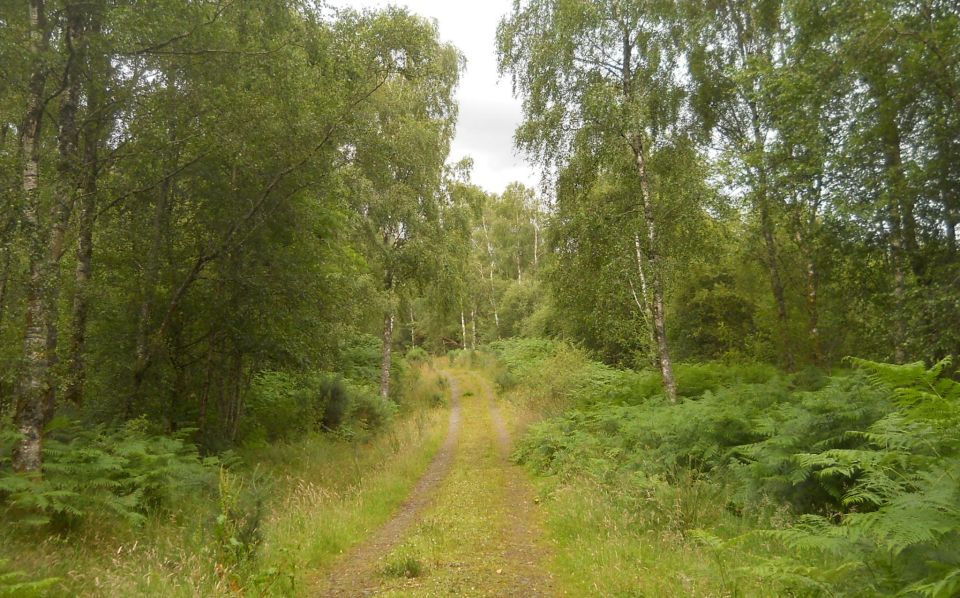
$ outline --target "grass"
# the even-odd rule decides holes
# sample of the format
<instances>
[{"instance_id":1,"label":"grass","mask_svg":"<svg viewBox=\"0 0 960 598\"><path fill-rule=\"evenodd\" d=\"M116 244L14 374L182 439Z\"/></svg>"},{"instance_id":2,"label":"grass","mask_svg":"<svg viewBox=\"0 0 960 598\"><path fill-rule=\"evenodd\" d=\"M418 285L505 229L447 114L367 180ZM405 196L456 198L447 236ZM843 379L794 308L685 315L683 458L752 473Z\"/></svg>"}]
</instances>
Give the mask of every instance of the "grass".
<instances>
[{"instance_id":1,"label":"grass","mask_svg":"<svg viewBox=\"0 0 960 598\"><path fill-rule=\"evenodd\" d=\"M483 390L471 374L461 370L456 372L461 388L462 428L453 469L438 490L435 502L405 541L382 559L381 596L494 595L512 595L520 585L518 578L531 563L512 562L504 549L510 542L512 520L509 515L513 507L505 493L507 475L524 475L523 470L503 464L496 444L492 421Z\"/></svg>"},{"instance_id":2,"label":"grass","mask_svg":"<svg viewBox=\"0 0 960 598\"><path fill-rule=\"evenodd\" d=\"M320 571L326 570L342 552L363 539L385 522L408 494L429 463L443 436L445 413L435 410L427 421L408 419L361 452L353 452L351 447L338 446L339 450L314 453L325 455L321 465L295 467L291 471L301 474L299 481L292 481L294 489L284 502L283 508L276 510L265 526L270 539L265 543L263 561L268 570L272 568L295 576L291 593L304 589L304 585ZM352 462L355 468L342 466Z\"/></svg>"},{"instance_id":3,"label":"grass","mask_svg":"<svg viewBox=\"0 0 960 598\"><path fill-rule=\"evenodd\" d=\"M723 510L724 501L694 496L696 484L685 485L681 491L670 496L652 494L638 502L635 497L620 495L583 478L559 485L550 480L541 482L540 488L547 515L546 530L556 555L552 567L561 588L570 596L600 595L621 597L650 596L768 596L778 594L776 588L766 586L756 578L738 576L736 570L746 556L745 547L719 549L704 541L684 520L691 519L701 526L712 530L742 528L744 523ZM758 551L761 540L755 539L752 548Z\"/></svg>"},{"instance_id":4,"label":"grass","mask_svg":"<svg viewBox=\"0 0 960 598\"><path fill-rule=\"evenodd\" d=\"M23 572L15 581L59 578L57 582L32 592L29 588L18 590L16 596L223 596L249 592L258 595L299 595L343 552L386 521L423 473L439 445L445 429L446 410L435 406L436 376L428 367L407 392L408 407L392 428L362 443L343 440L331 435L312 435L298 441L242 451L242 476L247 491L265 497L258 556L245 563L226 562L215 536L215 520L218 512L216 491L196 495L168 515L151 517L139 530L92 525L60 537L0 527L0 581L8 572Z\"/></svg>"},{"instance_id":5,"label":"grass","mask_svg":"<svg viewBox=\"0 0 960 598\"><path fill-rule=\"evenodd\" d=\"M382 562L379 570L380 574L386 577L405 578L421 577L427 570L419 551L406 545L392 553Z\"/></svg>"},{"instance_id":6,"label":"grass","mask_svg":"<svg viewBox=\"0 0 960 598\"><path fill-rule=\"evenodd\" d=\"M439 488L435 502L404 543L383 559L385 564L393 563L413 555L428 568L431 574L412 580L386 576L382 588L387 596L430 596L454 593L470 593L471 589L485 585L496 576L496 570L504 567L502 556L497 554L498 536L503 520L503 505L497 452L492 440L491 422L485 403L468 378L460 375L462 426L454 464L450 473Z\"/></svg>"}]
</instances>

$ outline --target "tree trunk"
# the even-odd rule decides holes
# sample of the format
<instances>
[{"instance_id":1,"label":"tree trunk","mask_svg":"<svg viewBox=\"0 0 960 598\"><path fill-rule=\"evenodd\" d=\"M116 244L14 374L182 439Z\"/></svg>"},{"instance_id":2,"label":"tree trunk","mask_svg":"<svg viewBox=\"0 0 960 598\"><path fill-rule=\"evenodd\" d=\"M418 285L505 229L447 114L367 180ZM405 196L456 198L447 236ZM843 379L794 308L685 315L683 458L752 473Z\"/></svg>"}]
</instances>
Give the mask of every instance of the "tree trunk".
<instances>
[{"instance_id":1,"label":"tree trunk","mask_svg":"<svg viewBox=\"0 0 960 598\"><path fill-rule=\"evenodd\" d=\"M11 264L11 253L8 247L0 247L0 253L2 262L0 274L0 329L2 329L3 322L5 314L6 300L8 292L8 284L10 276Z\"/></svg>"},{"instance_id":2,"label":"tree trunk","mask_svg":"<svg viewBox=\"0 0 960 598\"><path fill-rule=\"evenodd\" d=\"M894 285L893 294L896 310L894 317L894 360L898 363L902 363L906 360L905 345L907 337L906 318L907 269L908 265L904 235L904 215L902 211L905 193L905 179L902 167L901 138L896 109L886 90L886 85L882 74L872 87L877 96L880 133L883 149L885 176L885 187L882 197L886 206L890 230L889 239Z\"/></svg>"},{"instance_id":3,"label":"tree trunk","mask_svg":"<svg viewBox=\"0 0 960 598\"><path fill-rule=\"evenodd\" d=\"M16 471L39 471L42 464L41 456L44 403L50 385L45 310L49 281L45 270L46 244L40 219L41 201L39 189L40 177L40 136L44 107L44 91L47 74L43 62L49 40L43 0L31 0L29 7L32 69L24 118L20 133L20 148L22 164L22 179L23 207L21 224L28 251L29 271L23 355L23 362L18 381L15 423L21 436L14 450L13 466Z\"/></svg>"},{"instance_id":4,"label":"tree trunk","mask_svg":"<svg viewBox=\"0 0 960 598\"><path fill-rule=\"evenodd\" d=\"M172 205L171 199L173 182L168 176L163 181L160 187L154 211L150 241L141 288L142 295L139 307L136 333L135 360L133 371L133 388L125 405L125 418L132 417L135 405L140 401L143 384L152 359L152 351L150 334L157 283L159 275L160 259L164 241L169 236L169 218ZM172 168L165 168L163 172L173 172ZM175 164L179 158L174 158L171 162Z\"/></svg>"},{"instance_id":5,"label":"tree trunk","mask_svg":"<svg viewBox=\"0 0 960 598\"><path fill-rule=\"evenodd\" d=\"M476 351L477 341L476 316L476 306L474 305L471 310L471 328L472 332L471 341L471 349Z\"/></svg>"},{"instance_id":6,"label":"tree trunk","mask_svg":"<svg viewBox=\"0 0 960 598\"><path fill-rule=\"evenodd\" d=\"M754 147L761 161L756 170L758 180L754 196L755 208L759 212L761 233L764 245L766 263L773 297L777 312L777 319L779 327L781 351L786 369L792 372L795 368L795 359L789 339L789 316L779 264L773 221L770 212L769 181L766 160L765 134L762 128L759 111L755 103L749 102Z\"/></svg>"},{"instance_id":7,"label":"tree trunk","mask_svg":"<svg viewBox=\"0 0 960 598\"><path fill-rule=\"evenodd\" d=\"M766 189L766 175L762 174L760 186L758 190L757 206L760 216L761 233L766 254L765 259L769 275L772 293L777 311L777 318L780 329L780 343L785 366L788 371L793 371L795 367L795 358L788 338L789 318L784 289L780 272L772 220L769 209L769 201ZM761 168L761 173L766 173L765 169Z\"/></svg>"},{"instance_id":8,"label":"tree trunk","mask_svg":"<svg viewBox=\"0 0 960 598\"><path fill-rule=\"evenodd\" d=\"M93 243L93 229L96 213L96 197L97 191L96 174L87 173L82 193L78 223L79 227L76 252L75 283L72 311L72 334L70 352L70 371L65 396L68 401L78 405L82 403L86 376L85 358L87 325L89 310L89 285L92 269Z\"/></svg>"},{"instance_id":9,"label":"tree trunk","mask_svg":"<svg viewBox=\"0 0 960 598\"><path fill-rule=\"evenodd\" d=\"M815 250L807 235L803 234L803 219L797 216L795 227L795 240L805 262L806 292L806 302L808 321L808 332L812 360L814 364L819 365L823 362L822 350L819 329L819 309L818 305L819 285L819 273L816 265ZM815 216L810 217L811 222L808 226L812 229L814 225Z\"/></svg>"},{"instance_id":10,"label":"tree trunk","mask_svg":"<svg viewBox=\"0 0 960 598\"><path fill-rule=\"evenodd\" d=\"M389 399L392 350L394 319L394 315L391 310L386 313L384 318L383 339L380 384L380 396L385 399Z\"/></svg>"},{"instance_id":11,"label":"tree trunk","mask_svg":"<svg viewBox=\"0 0 960 598\"><path fill-rule=\"evenodd\" d=\"M12 261L12 246L16 232L18 222L19 202L14 189L9 189L0 194L0 201L2 205L0 209L0 228L0 267L0 312L0 330L5 319L7 298L12 272L14 267ZM5 139L0 138L0 148L4 145ZM2 138L7 134L4 130Z\"/></svg>"},{"instance_id":12,"label":"tree trunk","mask_svg":"<svg viewBox=\"0 0 960 598\"><path fill-rule=\"evenodd\" d=\"M461 334L461 341L462 349L466 351L467 345L467 337L465 319L464 312L462 307L460 312Z\"/></svg>"},{"instance_id":13,"label":"tree trunk","mask_svg":"<svg viewBox=\"0 0 960 598\"><path fill-rule=\"evenodd\" d=\"M650 306L659 367L663 381L665 394L671 402L676 402L677 390L666 333L665 307L661 260L658 249L658 224L655 217L649 187L648 174L646 170L645 147L642 133L637 133L632 140L631 147L634 153L635 163L640 185L643 221L646 228L648 245L646 253L646 260L650 265L650 289L651 297Z\"/></svg>"},{"instance_id":14,"label":"tree trunk","mask_svg":"<svg viewBox=\"0 0 960 598\"><path fill-rule=\"evenodd\" d=\"M500 325L498 309L495 294L494 278L495 268L495 262L493 246L489 234L484 214L481 212L481 223L484 234L488 257L490 262L489 271L490 300L495 322L495 326L497 333L497 340L501 339ZM483 277L481 272L481 278Z\"/></svg>"},{"instance_id":15,"label":"tree trunk","mask_svg":"<svg viewBox=\"0 0 960 598\"><path fill-rule=\"evenodd\" d=\"M410 320L410 330L411 346L416 347L416 331L415 322L414 311L412 303L409 308Z\"/></svg>"},{"instance_id":16,"label":"tree trunk","mask_svg":"<svg viewBox=\"0 0 960 598\"><path fill-rule=\"evenodd\" d=\"M70 368L65 395L65 399L77 405L82 403L86 377L85 357L87 324L89 311L89 285L92 271L93 233L97 208L98 180L100 172L99 154L104 130L110 128L103 125L105 117L102 113L104 106L104 81L100 77L109 71L109 58L101 54L96 61L87 59L89 73L86 91L88 116L83 131L83 172L81 176L76 259L72 313L72 334L70 352ZM88 35L98 35L101 31L101 24L95 13L86 24Z\"/></svg>"},{"instance_id":17,"label":"tree trunk","mask_svg":"<svg viewBox=\"0 0 960 598\"><path fill-rule=\"evenodd\" d=\"M539 242L540 244L539 223L535 218L533 222L534 234L534 252L533 256L534 260L534 269L538 268L539 264Z\"/></svg>"},{"instance_id":18,"label":"tree trunk","mask_svg":"<svg viewBox=\"0 0 960 598\"><path fill-rule=\"evenodd\" d=\"M58 127L58 175L51 215L51 228L47 252L47 275L49 279L46 296L46 323L48 366L53 377L59 362L58 350L59 336L59 304L61 280L60 267L68 226L78 193L79 151L79 133L77 125L77 114L80 97L79 63L82 58L82 51L77 51L83 40L83 22L81 8L69 3L66 8L66 23L64 31L64 47L68 53L64 76L65 89L60 107ZM52 419L55 407L57 384L53 380L47 387L44 408L44 421L48 423Z\"/></svg>"},{"instance_id":19,"label":"tree trunk","mask_svg":"<svg viewBox=\"0 0 960 598\"><path fill-rule=\"evenodd\" d=\"M652 352L656 350L657 346L656 333L653 324L653 316L650 307L650 301L647 280L643 260L642 246L639 233L634 233L634 242L635 254L641 290L640 297L637 297L634 290L634 298L640 310L646 324L649 336L649 351Z\"/></svg>"},{"instance_id":20,"label":"tree trunk","mask_svg":"<svg viewBox=\"0 0 960 598\"><path fill-rule=\"evenodd\" d=\"M951 209L944 219L947 247L950 254L955 254L957 250L957 239L956 235L957 227L957 218ZM2 310L2 306L0 306L0 310Z\"/></svg>"}]
</instances>

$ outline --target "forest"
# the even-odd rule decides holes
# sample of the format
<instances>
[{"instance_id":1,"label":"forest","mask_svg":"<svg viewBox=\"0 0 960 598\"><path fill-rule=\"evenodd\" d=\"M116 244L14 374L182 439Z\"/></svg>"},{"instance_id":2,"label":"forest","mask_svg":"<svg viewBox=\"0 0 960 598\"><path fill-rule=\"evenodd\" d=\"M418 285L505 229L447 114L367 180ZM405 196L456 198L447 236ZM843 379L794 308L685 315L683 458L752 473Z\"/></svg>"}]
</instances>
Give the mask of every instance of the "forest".
<instances>
[{"instance_id":1,"label":"forest","mask_svg":"<svg viewBox=\"0 0 960 598\"><path fill-rule=\"evenodd\" d=\"M433 20L410 8L348 9L308 0L26 0L0 3L0 596L357 596L362 582L383 595L754 596L960 596L960 282L960 9L953 0L513 0L489 45L523 107L513 144L542 175L541 182L486 190L472 180L473 160L451 154L459 109L456 91L469 62Z\"/></svg>"}]
</instances>

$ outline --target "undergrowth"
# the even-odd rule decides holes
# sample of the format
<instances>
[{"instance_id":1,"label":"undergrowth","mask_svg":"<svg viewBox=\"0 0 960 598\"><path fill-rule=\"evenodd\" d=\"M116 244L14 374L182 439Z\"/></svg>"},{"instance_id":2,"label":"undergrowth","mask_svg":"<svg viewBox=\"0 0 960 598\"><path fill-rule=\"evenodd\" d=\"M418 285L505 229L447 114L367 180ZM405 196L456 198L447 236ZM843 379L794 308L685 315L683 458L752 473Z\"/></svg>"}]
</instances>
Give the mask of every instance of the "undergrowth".
<instances>
[{"instance_id":1,"label":"undergrowth","mask_svg":"<svg viewBox=\"0 0 960 598\"><path fill-rule=\"evenodd\" d=\"M788 375L764 365L711 363L676 367L682 399L673 405L662 396L654 374L616 370L592 361L579 350L555 341L527 340L495 343L491 348L500 363L494 375L514 400L539 403L553 416L532 427L514 455L542 478L551 530L561 547L558 570L571 587L614 595L680 594L805 595L878 596L882 595L955 596L960 590L960 443L955 432L960 421L960 384L943 375L947 361L928 368L919 363L899 366L851 359L852 369L831 376L818 372ZM577 579L565 571L590 572Z\"/></svg>"},{"instance_id":2,"label":"undergrowth","mask_svg":"<svg viewBox=\"0 0 960 598\"><path fill-rule=\"evenodd\" d=\"M55 421L44 445L45 460L43 476L15 475L6 462L0 462L0 596L145 596L288 595L305 592L335 557L384 521L407 494L425 468L442 435L443 385L430 364L423 361L405 375L398 406L392 406L386 420L374 423L372 414L357 416L359 391L332 377L333 390L313 401L287 401L304 395L303 388L273 377L264 396L275 404L328 405L344 384L347 415L335 429L313 428L323 415L309 420L303 431L265 443L264 436L217 457L202 457L191 440L196 430L183 429L173 436L158 433L140 419L122 426L85 428L77 422ZM0 436L0 443L14 443L16 436L9 431ZM9 456L11 447L0 445L0 454ZM276 413L272 424L288 416Z\"/></svg>"}]
</instances>

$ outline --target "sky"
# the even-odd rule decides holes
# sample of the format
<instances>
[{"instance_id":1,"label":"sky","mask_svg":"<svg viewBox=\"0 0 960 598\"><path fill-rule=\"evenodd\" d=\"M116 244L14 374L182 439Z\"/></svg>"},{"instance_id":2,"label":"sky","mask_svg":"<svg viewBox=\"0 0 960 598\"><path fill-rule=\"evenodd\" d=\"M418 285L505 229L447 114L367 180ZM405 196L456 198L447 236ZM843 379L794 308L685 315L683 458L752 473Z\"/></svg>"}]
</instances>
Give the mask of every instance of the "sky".
<instances>
[{"instance_id":1,"label":"sky","mask_svg":"<svg viewBox=\"0 0 960 598\"><path fill-rule=\"evenodd\" d=\"M380 8L387 5L406 6L413 12L437 21L441 39L454 44L466 57L466 70L462 75L457 95L460 108L456 134L451 147L450 162L454 163L468 155L474 162L472 181L488 191L498 193L515 180L535 188L539 182L539 172L525 161L513 148L513 134L522 117L520 100L513 98L509 77L498 78L495 45L496 28L500 18L511 10L513 0L330 0L330 4L337 7Z\"/></svg>"}]
</instances>

